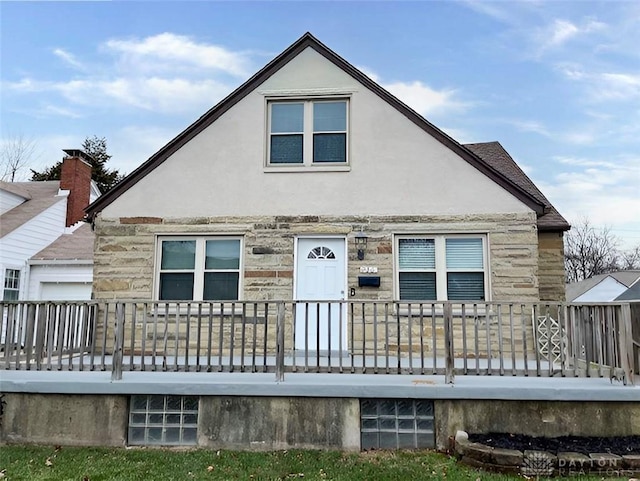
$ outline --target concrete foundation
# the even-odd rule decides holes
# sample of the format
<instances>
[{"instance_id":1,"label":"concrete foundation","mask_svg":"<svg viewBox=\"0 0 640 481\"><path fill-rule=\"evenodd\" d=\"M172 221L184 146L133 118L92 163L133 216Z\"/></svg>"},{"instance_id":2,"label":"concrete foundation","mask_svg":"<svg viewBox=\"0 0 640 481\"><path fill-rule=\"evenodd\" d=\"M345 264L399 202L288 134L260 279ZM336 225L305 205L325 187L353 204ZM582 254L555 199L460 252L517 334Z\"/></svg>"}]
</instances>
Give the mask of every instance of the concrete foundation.
<instances>
[{"instance_id":1,"label":"concrete foundation","mask_svg":"<svg viewBox=\"0 0 640 481\"><path fill-rule=\"evenodd\" d=\"M73 395L18 393L4 393L2 397L3 407L0 423L0 441L10 443L39 444L77 446L125 446L127 437L128 407L128 396L106 395Z\"/></svg>"},{"instance_id":2,"label":"concrete foundation","mask_svg":"<svg viewBox=\"0 0 640 481\"><path fill-rule=\"evenodd\" d=\"M360 430L359 401L354 399L249 397L202 397L200 404L199 427L199 445L213 448L271 450L297 448L355 450L360 450Z\"/></svg>"},{"instance_id":3,"label":"concrete foundation","mask_svg":"<svg viewBox=\"0 0 640 481\"><path fill-rule=\"evenodd\" d=\"M522 434L540 437L554 437L570 435L607 437L616 436L628 436L640 434L640 402L613 402L591 401L580 402L483 400L439 400L434 403L436 429L438 447L445 447L447 442L444 435L453 436L459 429L471 433L485 433L496 432Z\"/></svg>"},{"instance_id":4,"label":"concrete foundation","mask_svg":"<svg viewBox=\"0 0 640 481\"><path fill-rule=\"evenodd\" d=\"M435 440L437 449L449 449L449 438L460 429L472 433L505 432L552 437L566 435L606 437L640 435L640 388L595 378L516 378L505 376L457 376L455 385L447 384L442 376L400 376L341 374L287 374L284 382L274 382L273 373L159 373L127 372L121 381L112 382L108 372L75 372L1 371L0 388L0 443L123 446L127 444L128 407L131 394L199 396L198 446L214 449L270 450L294 448L360 450L360 399L424 399L434 401Z\"/></svg>"}]
</instances>

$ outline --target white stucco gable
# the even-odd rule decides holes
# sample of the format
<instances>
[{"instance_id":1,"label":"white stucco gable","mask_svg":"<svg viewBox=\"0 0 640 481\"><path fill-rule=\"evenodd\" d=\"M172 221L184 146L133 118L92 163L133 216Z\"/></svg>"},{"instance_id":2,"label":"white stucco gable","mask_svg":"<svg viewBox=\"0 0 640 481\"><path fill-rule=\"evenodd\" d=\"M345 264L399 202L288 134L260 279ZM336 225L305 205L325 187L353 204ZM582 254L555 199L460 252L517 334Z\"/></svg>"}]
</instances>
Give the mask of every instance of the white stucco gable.
<instances>
[{"instance_id":1,"label":"white stucco gable","mask_svg":"<svg viewBox=\"0 0 640 481\"><path fill-rule=\"evenodd\" d=\"M140 178L102 211L104 217L141 216L180 217L250 215L294 215L311 213L322 215L403 215L513 213L534 212L532 208L429 133L379 94L314 49L309 45L159 164ZM348 99L348 164L339 168L310 167L302 169L275 169L265 166L268 137L267 103L273 99L300 99L310 97Z\"/></svg>"}]
</instances>

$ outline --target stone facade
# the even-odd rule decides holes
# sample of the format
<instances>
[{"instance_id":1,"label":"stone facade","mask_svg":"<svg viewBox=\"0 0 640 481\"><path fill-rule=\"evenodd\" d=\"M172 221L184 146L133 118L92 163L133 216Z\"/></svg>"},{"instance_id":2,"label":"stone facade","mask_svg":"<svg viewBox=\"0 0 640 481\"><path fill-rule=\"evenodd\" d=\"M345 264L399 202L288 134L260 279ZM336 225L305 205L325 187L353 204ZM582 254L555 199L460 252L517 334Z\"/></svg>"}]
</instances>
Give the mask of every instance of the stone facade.
<instances>
[{"instance_id":1,"label":"stone facade","mask_svg":"<svg viewBox=\"0 0 640 481\"><path fill-rule=\"evenodd\" d=\"M565 274L563 233L559 232L541 232L538 237L539 249L539 272L540 300L545 301L565 301Z\"/></svg>"},{"instance_id":2,"label":"stone facade","mask_svg":"<svg viewBox=\"0 0 640 481\"><path fill-rule=\"evenodd\" d=\"M470 233L487 235L491 301L517 300L522 303L539 301L541 292L538 241L535 213L507 214L444 216L280 216L177 218L146 217L107 219L97 216L95 227L96 234L93 295L94 299L154 299L154 272L156 235L238 235L244 237L240 296L242 300L288 300L293 296L294 237L304 235L338 235L347 237L348 288L356 288L355 299L374 300L391 300L395 299L393 234L443 234ZM551 258L558 252L555 243L544 251L545 296L559 294L559 289L545 287L557 284L549 267L557 267ZM376 266L381 280L380 288L357 288L361 266ZM354 236L362 228L368 237L365 261L357 260Z\"/></svg>"}]
</instances>

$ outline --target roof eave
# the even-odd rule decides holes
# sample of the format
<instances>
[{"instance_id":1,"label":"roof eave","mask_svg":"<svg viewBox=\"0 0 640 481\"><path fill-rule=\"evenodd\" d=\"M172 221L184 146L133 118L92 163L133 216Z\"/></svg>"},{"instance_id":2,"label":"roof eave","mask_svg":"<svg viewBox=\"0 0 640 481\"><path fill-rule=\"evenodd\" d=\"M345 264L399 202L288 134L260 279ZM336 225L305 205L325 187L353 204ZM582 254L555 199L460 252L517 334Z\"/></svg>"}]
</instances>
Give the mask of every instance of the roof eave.
<instances>
[{"instance_id":1,"label":"roof eave","mask_svg":"<svg viewBox=\"0 0 640 481\"><path fill-rule=\"evenodd\" d=\"M538 226L538 231L541 232L557 232L561 233L569 231L571 227L568 223L566 224L549 226L541 225Z\"/></svg>"}]
</instances>

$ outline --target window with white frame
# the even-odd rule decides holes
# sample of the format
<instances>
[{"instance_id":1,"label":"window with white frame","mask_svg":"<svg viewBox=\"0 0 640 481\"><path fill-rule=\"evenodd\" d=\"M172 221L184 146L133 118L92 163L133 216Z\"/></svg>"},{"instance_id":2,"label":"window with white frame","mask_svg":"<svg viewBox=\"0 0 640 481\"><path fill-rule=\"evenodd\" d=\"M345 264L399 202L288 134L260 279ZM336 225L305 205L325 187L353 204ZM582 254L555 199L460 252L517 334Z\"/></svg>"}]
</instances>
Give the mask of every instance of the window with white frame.
<instances>
[{"instance_id":1,"label":"window with white frame","mask_svg":"<svg viewBox=\"0 0 640 481\"><path fill-rule=\"evenodd\" d=\"M158 241L157 279L157 299L162 300L183 300L208 301L237 300L239 295L241 256L241 239L237 237L176 237L160 237Z\"/></svg>"},{"instance_id":2,"label":"window with white frame","mask_svg":"<svg viewBox=\"0 0 640 481\"><path fill-rule=\"evenodd\" d=\"M14 301L19 299L20 275L20 270L16 269L5 269L4 283L3 300L8 301Z\"/></svg>"},{"instance_id":3,"label":"window with white frame","mask_svg":"<svg viewBox=\"0 0 640 481\"><path fill-rule=\"evenodd\" d=\"M426 236L397 236L396 241L396 256L398 299L410 301L443 301L447 300L482 301L487 299L486 237L479 235L444 235Z\"/></svg>"},{"instance_id":4,"label":"window with white frame","mask_svg":"<svg viewBox=\"0 0 640 481\"><path fill-rule=\"evenodd\" d=\"M306 100L269 101L268 106L268 165L307 165L346 164L348 160L348 101L344 99L315 99Z\"/></svg>"}]
</instances>

